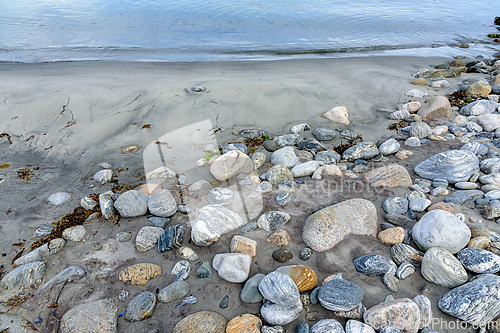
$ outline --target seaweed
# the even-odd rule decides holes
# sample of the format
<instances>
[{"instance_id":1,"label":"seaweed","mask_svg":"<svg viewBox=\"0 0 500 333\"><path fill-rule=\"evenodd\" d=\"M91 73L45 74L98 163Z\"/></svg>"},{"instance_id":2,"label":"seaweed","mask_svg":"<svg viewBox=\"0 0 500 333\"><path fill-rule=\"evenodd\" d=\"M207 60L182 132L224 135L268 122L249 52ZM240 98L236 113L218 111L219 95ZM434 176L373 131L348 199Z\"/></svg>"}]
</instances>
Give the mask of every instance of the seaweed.
<instances>
[{"instance_id":1,"label":"seaweed","mask_svg":"<svg viewBox=\"0 0 500 333\"><path fill-rule=\"evenodd\" d=\"M34 171L27 166L27 167L24 168L17 171L17 176L19 179L23 179L29 182L34 175ZM35 169L36 171L36 168Z\"/></svg>"},{"instance_id":2,"label":"seaweed","mask_svg":"<svg viewBox=\"0 0 500 333\"><path fill-rule=\"evenodd\" d=\"M345 144L341 141L339 145L333 147L333 150L342 156L345 151L356 144L360 142L363 142L363 139L361 135L357 135L356 137L349 139L348 140Z\"/></svg>"},{"instance_id":3,"label":"seaweed","mask_svg":"<svg viewBox=\"0 0 500 333\"><path fill-rule=\"evenodd\" d=\"M404 120L400 120L399 122L392 124L387 128L390 130L396 130L399 134L399 129L403 128L407 126L407 122Z\"/></svg>"},{"instance_id":4,"label":"seaweed","mask_svg":"<svg viewBox=\"0 0 500 333\"><path fill-rule=\"evenodd\" d=\"M450 94L445 95L448 99L450 102L451 107L455 106L461 108L472 102L481 99L485 99L478 96L471 96L467 95L464 91L458 90Z\"/></svg>"}]
</instances>

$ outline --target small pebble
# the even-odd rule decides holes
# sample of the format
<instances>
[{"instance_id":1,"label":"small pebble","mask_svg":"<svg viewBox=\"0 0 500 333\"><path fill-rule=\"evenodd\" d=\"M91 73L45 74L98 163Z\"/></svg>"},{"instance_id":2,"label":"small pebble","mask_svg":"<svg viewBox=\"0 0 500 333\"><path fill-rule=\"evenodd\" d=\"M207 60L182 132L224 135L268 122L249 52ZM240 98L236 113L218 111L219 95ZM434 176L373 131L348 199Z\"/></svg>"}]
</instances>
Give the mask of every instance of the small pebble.
<instances>
[{"instance_id":1,"label":"small pebble","mask_svg":"<svg viewBox=\"0 0 500 333\"><path fill-rule=\"evenodd\" d=\"M304 248L300 250L299 255L299 259L303 261L305 261L309 260L313 253L313 250L309 248Z\"/></svg>"},{"instance_id":2,"label":"small pebble","mask_svg":"<svg viewBox=\"0 0 500 333\"><path fill-rule=\"evenodd\" d=\"M227 294L222 300L219 305L220 308L223 309L227 308L229 304L229 297Z\"/></svg>"},{"instance_id":3,"label":"small pebble","mask_svg":"<svg viewBox=\"0 0 500 333\"><path fill-rule=\"evenodd\" d=\"M282 248L273 252L272 255L273 259L281 263L283 263L293 258L293 254L288 250Z\"/></svg>"}]
</instances>

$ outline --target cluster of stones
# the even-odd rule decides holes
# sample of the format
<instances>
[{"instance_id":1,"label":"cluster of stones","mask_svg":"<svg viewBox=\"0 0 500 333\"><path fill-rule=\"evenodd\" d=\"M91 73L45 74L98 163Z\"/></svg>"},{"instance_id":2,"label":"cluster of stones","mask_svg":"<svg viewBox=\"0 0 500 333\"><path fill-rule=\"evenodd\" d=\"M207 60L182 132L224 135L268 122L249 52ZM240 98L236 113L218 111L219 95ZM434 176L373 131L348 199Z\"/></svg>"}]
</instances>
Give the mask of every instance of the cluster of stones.
<instances>
[{"instance_id":1,"label":"cluster of stones","mask_svg":"<svg viewBox=\"0 0 500 333\"><path fill-rule=\"evenodd\" d=\"M376 237L391 248L392 259L376 254L368 254L354 259L353 268L366 276L379 276L386 287L396 293L399 281L416 272L417 265L424 279L434 284L451 289L438 302L439 310L473 325L480 326L492 321L500 314L500 262L500 235L484 227L469 226L478 220L456 212L455 207L479 208L485 220L500 219L500 138L500 105L496 94L500 93L500 62L470 61L454 60L447 68L418 71L412 84L428 84L434 88L448 87L445 78L458 76L465 72L489 74L490 78L485 80L465 79L459 89L479 99L461 108L452 108L447 98L442 96L432 97L417 88L404 94L412 101L398 106L388 117L394 120L404 120L411 125L401 129L401 133L377 142L359 142L340 154L327 147L336 136L352 140L357 135L349 130L315 129L305 123L293 126L290 133L264 142L263 147L271 153L270 160L261 150L249 155L245 144L234 143L223 146L221 156L217 147L208 144L203 150L209 154L197 161L197 167L209 167L212 177L222 182L236 180L239 186L251 187L257 195L279 191L273 199L283 209L300 198L295 194L302 184L329 176L355 178L361 177L372 186L407 188L405 196L387 198L379 208L366 199L354 198L324 208L311 215L302 223L302 239L306 246L299 253L300 260L307 261L314 252L327 252L349 235ZM285 332L283 327L295 321L303 310L309 311L305 318L315 319L307 304L319 305L332 312L332 317L348 318L345 328L336 319L322 319L310 327L307 322L295 323L295 333L346 332L433 332L431 302L425 295L417 295L412 299L387 297L383 302L368 309L363 304L363 291L360 286L343 278L341 273L328 276L319 287L317 273L307 265L282 266L270 273L249 276L253 258L257 255L257 240L238 234L231 239L228 252L201 260L195 250L184 245L186 232L200 250L217 242L226 233L237 231L246 235L258 228L268 232L267 241L279 247L271 256L282 264L294 257L287 248L290 238L284 226L292 217L282 210L266 211L249 223L238 213L226 207L236 199L232 189L225 187L212 188L206 180L184 185L183 176L164 166L146 173L147 184L120 194L109 191L100 194L98 202L88 197L81 199L81 207L91 211L97 208L104 219L133 218L150 214L151 225L142 227L135 236L135 249L140 252L155 251L177 251L183 260L176 262L170 272L176 280L156 293L146 290L129 300L123 317L130 322L151 318L158 304L182 300L176 307L197 303L186 280L193 270L199 279L212 278L214 269L220 278L242 286L240 297L243 303L262 303L259 317L246 313L229 320L215 311L200 311L187 316L174 325L173 332L227 332ZM29 288L42 283L48 258L61 250L66 242L85 240L85 226L76 226L65 230L63 235L17 259L15 268L2 279L1 286L8 289ZM61 321L60 332L77 332L79 327L85 327L90 331L116 332L118 308L115 299L106 298L78 305L65 313ZM393 163L369 169L368 164L407 159L413 152L400 147L414 148L432 141L458 141L463 144L460 148L439 153L420 163L412 170L420 177L413 181L405 167ZM138 263L119 270L118 279L125 284L148 286L149 281L164 274L161 266L150 263ZM208 204L195 211L195 218L185 224L168 225L175 214L192 214L191 210L171 194L176 191L194 192L207 187L211 189L206 198ZM85 278L86 270L79 266L69 266L40 286L37 293L53 285ZM338 106L322 115L334 123L348 126L350 122L346 107ZM114 177L109 165L104 163L92 179L99 184L106 184ZM71 198L66 192L50 195L48 202L59 207ZM241 138L260 139L266 133L258 129L246 129L239 132ZM54 228L43 224L35 231L34 238L50 235ZM132 234L120 231L115 237L116 243L132 240ZM0 320L24 321L3 313ZM117 298L126 301L130 293L124 289ZM379 222L377 211L381 208L385 213L385 221ZM228 306L227 296L220 304L221 309ZM428 125L438 119L441 125Z\"/></svg>"}]
</instances>

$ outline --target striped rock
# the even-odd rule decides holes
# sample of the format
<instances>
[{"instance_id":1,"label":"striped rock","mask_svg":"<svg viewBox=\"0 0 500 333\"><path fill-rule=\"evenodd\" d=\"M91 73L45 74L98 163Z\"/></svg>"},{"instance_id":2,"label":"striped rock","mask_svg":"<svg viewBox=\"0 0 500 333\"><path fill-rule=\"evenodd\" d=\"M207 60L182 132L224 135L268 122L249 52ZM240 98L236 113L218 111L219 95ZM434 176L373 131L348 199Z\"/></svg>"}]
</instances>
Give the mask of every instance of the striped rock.
<instances>
[{"instance_id":1,"label":"striped rock","mask_svg":"<svg viewBox=\"0 0 500 333\"><path fill-rule=\"evenodd\" d=\"M437 247L433 247L426 252L422 261L421 270L422 276L428 281L440 286L443 286L449 288L453 288L463 284L468 281L468 275L460 261L454 257L451 253L444 249Z\"/></svg>"},{"instance_id":2,"label":"striped rock","mask_svg":"<svg viewBox=\"0 0 500 333\"><path fill-rule=\"evenodd\" d=\"M428 179L444 179L452 183L464 181L468 181L471 176L479 172L479 162L477 156L471 152L464 150L452 150L437 154L417 165L414 170L418 176Z\"/></svg>"},{"instance_id":3,"label":"striped rock","mask_svg":"<svg viewBox=\"0 0 500 333\"><path fill-rule=\"evenodd\" d=\"M239 316L232 319L227 325L226 329L226 333L243 333L241 332L250 333L259 333L262 326L262 321L258 317L251 314L244 314Z\"/></svg>"},{"instance_id":4,"label":"striped rock","mask_svg":"<svg viewBox=\"0 0 500 333\"><path fill-rule=\"evenodd\" d=\"M286 275L290 277L298 288L299 292L301 292L313 289L318 283L318 279L316 274L313 269L307 266L303 265L293 265L289 266L282 266L274 271Z\"/></svg>"},{"instance_id":5,"label":"striped rock","mask_svg":"<svg viewBox=\"0 0 500 333\"><path fill-rule=\"evenodd\" d=\"M391 247L391 253L392 257L397 264L400 265L405 262L407 262L415 266L420 266L424 255L422 252L406 244L396 244Z\"/></svg>"},{"instance_id":6,"label":"striped rock","mask_svg":"<svg viewBox=\"0 0 500 333\"><path fill-rule=\"evenodd\" d=\"M371 170L365 174L365 179L369 182L371 186L398 187L408 187L412 185L412 181L410 176L407 170L403 166L397 165L391 165Z\"/></svg>"},{"instance_id":7,"label":"striped rock","mask_svg":"<svg viewBox=\"0 0 500 333\"><path fill-rule=\"evenodd\" d=\"M128 267L120 271L119 276L119 280L125 283L129 282L133 285L146 285L149 280L162 274L162 270L160 266L155 264L149 263L140 263Z\"/></svg>"},{"instance_id":8,"label":"striped rock","mask_svg":"<svg viewBox=\"0 0 500 333\"><path fill-rule=\"evenodd\" d=\"M3 288L10 289L21 287L29 288L30 287L41 283L45 273L46 269L45 263L41 262L33 262L18 267L13 270L4 276L0 284Z\"/></svg>"}]
</instances>

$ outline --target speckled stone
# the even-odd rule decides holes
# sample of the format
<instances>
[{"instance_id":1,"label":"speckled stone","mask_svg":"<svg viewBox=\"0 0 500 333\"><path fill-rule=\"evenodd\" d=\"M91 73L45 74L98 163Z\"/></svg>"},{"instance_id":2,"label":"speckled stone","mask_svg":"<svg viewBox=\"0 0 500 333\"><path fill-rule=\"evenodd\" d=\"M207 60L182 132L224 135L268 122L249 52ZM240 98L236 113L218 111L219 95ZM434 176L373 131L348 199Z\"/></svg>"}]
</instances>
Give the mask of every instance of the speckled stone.
<instances>
[{"instance_id":1,"label":"speckled stone","mask_svg":"<svg viewBox=\"0 0 500 333\"><path fill-rule=\"evenodd\" d=\"M348 311L353 309L361 303L363 298L363 291L357 284L340 278L336 279L333 279L324 284L319 291L318 298L322 306L332 311Z\"/></svg>"},{"instance_id":2,"label":"speckled stone","mask_svg":"<svg viewBox=\"0 0 500 333\"><path fill-rule=\"evenodd\" d=\"M118 307L114 299L102 299L95 301L77 305L65 313L61 320L59 332L64 333L89 333L93 332L112 333L116 333L117 329ZM17 332L21 332L14 329L8 331Z\"/></svg>"},{"instance_id":3,"label":"speckled stone","mask_svg":"<svg viewBox=\"0 0 500 333\"><path fill-rule=\"evenodd\" d=\"M241 152L245 154L247 154L248 149L247 148L245 145L246 144L238 143L232 143L225 145L222 149L222 154L224 154L230 151L236 150Z\"/></svg>"},{"instance_id":4,"label":"speckled stone","mask_svg":"<svg viewBox=\"0 0 500 333\"><path fill-rule=\"evenodd\" d=\"M395 273L397 267L393 261L380 255L365 255L354 259L353 263L357 271L363 274L370 276L382 276L388 273Z\"/></svg>"},{"instance_id":5,"label":"speckled stone","mask_svg":"<svg viewBox=\"0 0 500 333\"><path fill-rule=\"evenodd\" d=\"M155 247L155 245L160 237L164 231L162 228L152 227L146 226L148 227L142 227L137 234L136 239L135 245L137 250L141 252L145 252Z\"/></svg>"},{"instance_id":6,"label":"speckled stone","mask_svg":"<svg viewBox=\"0 0 500 333\"><path fill-rule=\"evenodd\" d=\"M286 147L279 149L272 153L271 158L271 163L274 165L281 165L287 168L292 168L300 163L298 158L297 157L293 148L289 147Z\"/></svg>"},{"instance_id":7,"label":"speckled stone","mask_svg":"<svg viewBox=\"0 0 500 333\"><path fill-rule=\"evenodd\" d=\"M278 304L267 301L262 306L260 311L263 318L268 324L273 325L286 325L290 323L296 319L302 310L303 307L300 299L296 304L288 306Z\"/></svg>"},{"instance_id":8,"label":"speckled stone","mask_svg":"<svg viewBox=\"0 0 500 333\"><path fill-rule=\"evenodd\" d=\"M432 247L441 247L452 253L456 253L466 246L470 239L471 233L467 225L454 215L448 212L437 209L427 213L416 223L412 229L412 238L421 250L425 251Z\"/></svg>"},{"instance_id":9,"label":"speckled stone","mask_svg":"<svg viewBox=\"0 0 500 333\"><path fill-rule=\"evenodd\" d=\"M234 253L227 253L223 254L216 254L213 259L212 263L212 267L218 272L218 276L227 281L235 283L240 283L245 281L248 277L252 260L250 256L246 254Z\"/></svg>"},{"instance_id":10,"label":"speckled stone","mask_svg":"<svg viewBox=\"0 0 500 333\"><path fill-rule=\"evenodd\" d=\"M375 330L368 325L355 320L348 320L345 329L346 333L375 333Z\"/></svg>"},{"instance_id":11,"label":"speckled stone","mask_svg":"<svg viewBox=\"0 0 500 333\"><path fill-rule=\"evenodd\" d=\"M467 116L478 116L484 114L491 114L495 112L499 105L497 102L490 100L477 100L461 108L460 111L461 114Z\"/></svg>"},{"instance_id":12,"label":"speckled stone","mask_svg":"<svg viewBox=\"0 0 500 333\"><path fill-rule=\"evenodd\" d=\"M270 211L265 213L260 216L257 222L258 227L264 230L269 231L275 231L286 223L290 220L290 215L284 212L280 211Z\"/></svg>"},{"instance_id":13,"label":"speckled stone","mask_svg":"<svg viewBox=\"0 0 500 333\"><path fill-rule=\"evenodd\" d=\"M275 270L276 273L284 274L290 277L297 287L300 292L307 291L313 289L318 283L317 276L313 269L307 266L303 265L292 265L290 266L282 266Z\"/></svg>"},{"instance_id":14,"label":"speckled stone","mask_svg":"<svg viewBox=\"0 0 500 333\"><path fill-rule=\"evenodd\" d=\"M107 220L110 219L114 218L116 215L116 210L114 207L112 199L106 194L100 194L99 197L99 203L102 216Z\"/></svg>"},{"instance_id":15,"label":"speckled stone","mask_svg":"<svg viewBox=\"0 0 500 333\"><path fill-rule=\"evenodd\" d=\"M500 277L492 274L484 274L476 277L469 282L463 285L453 289L447 293L439 300L438 305L440 310L452 316L462 320L472 325L479 326L485 325L497 317L500 312Z\"/></svg>"},{"instance_id":16,"label":"speckled stone","mask_svg":"<svg viewBox=\"0 0 500 333\"><path fill-rule=\"evenodd\" d=\"M383 208L386 213L400 214L402 215L406 214L408 210L408 206L409 202L406 198L402 197L391 197L386 199L383 203Z\"/></svg>"},{"instance_id":17,"label":"speckled stone","mask_svg":"<svg viewBox=\"0 0 500 333\"><path fill-rule=\"evenodd\" d=\"M4 288L9 289L20 287L28 288L37 284L41 283L45 273L46 267L45 263L41 262L33 262L15 268L4 276L1 281L0 285Z\"/></svg>"},{"instance_id":18,"label":"speckled stone","mask_svg":"<svg viewBox=\"0 0 500 333\"><path fill-rule=\"evenodd\" d=\"M129 322L134 322L143 320L148 318L152 316L154 312L157 303L156 296L150 292L146 291L141 293L132 299L127 306L124 316L125 320Z\"/></svg>"},{"instance_id":19,"label":"speckled stone","mask_svg":"<svg viewBox=\"0 0 500 333\"><path fill-rule=\"evenodd\" d=\"M256 316L249 314L244 314L239 316L232 319L229 322L226 328L226 333L261 333L260 330L262 326L262 321Z\"/></svg>"},{"instance_id":20,"label":"speckled stone","mask_svg":"<svg viewBox=\"0 0 500 333\"><path fill-rule=\"evenodd\" d=\"M414 170L418 176L428 179L444 179L452 183L464 181L468 181L470 177L479 171L479 162L477 156L469 151L461 150L450 150L433 156L417 165Z\"/></svg>"},{"instance_id":21,"label":"speckled stone","mask_svg":"<svg viewBox=\"0 0 500 333\"><path fill-rule=\"evenodd\" d=\"M399 142L394 139L390 138L392 139L387 140L380 145L379 150L380 154L384 155L388 155L396 153L400 148L400 146Z\"/></svg>"},{"instance_id":22,"label":"speckled stone","mask_svg":"<svg viewBox=\"0 0 500 333\"><path fill-rule=\"evenodd\" d=\"M182 259L188 260L191 261L196 261L198 260L198 256L196 252L192 249L188 247L183 246L179 248L178 252Z\"/></svg>"},{"instance_id":23,"label":"speckled stone","mask_svg":"<svg viewBox=\"0 0 500 333\"><path fill-rule=\"evenodd\" d=\"M312 326L310 333L344 333L344 330L342 326L337 320L333 319L322 319Z\"/></svg>"},{"instance_id":24,"label":"speckled stone","mask_svg":"<svg viewBox=\"0 0 500 333\"><path fill-rule=\"evenodd\" d=\"M196 273L197 277L200 278L211 278L213 275L213 273L211 265L208 261L204 261L197 270Z\"/></svg>"},{"instance_id":25,"label":"speckled stone","mask_svg":"<svg viewBox=\"0 0 500 333\"><path fill-rule=\"evenodd\" d=\"M457 213L451 204L443 202L439 202L439 203L432 204L432 205L428 207L428 211L431 211L437 209L443 210L448 212L452 214L456 214Z\"/></svg>"},{"instance_id":26,"label":"speckled stone","mask_svg":"<svg viewBox=\"0 0 500 333\"><path fill-rule=\"evenodd\" d=\"M301 139L300 135L296 134L285 134L287 135L283 135L274 137L273 141L280 147L291 146L296 145Z\"/></svg>"},{"instance_id":27,"label":"speckled stone","mask_svg":"<svg viewBox=\"0 0 500 333\"><path fill-rule=\"evenodd\" d=\"M277 261L278 262L283 263L293 258L293 255L289 250L282 248L279 249L274 251L272 254L273 259Z\"/></svg>"},{"instance_id":28,"label":"speckled stone","mask_svg":"<svg viewBox=\"0 0 500 333\"><path fill-rule=\"evenodd\" d=\"M369 182L371 186L396 187L407 187L412 185L412 181L410 176L407 170L403 166L397 165L389 165L384 167L374 169L370 171L365 174L365 179Z\"/></svg>"},{"instance_id":29,"label":"speckled stone","mask_svg":"<svg viewBox=\"0 0 500 333\"><path fill-rule=\"evenodd\" d=\"M337 153L334 151L328 150L324 150L326 151L321 151L315 154L315 161L319 162L323 162L325 165L329 165L336 164L341 160L341 156Z\"/></svg>"},{"instance_id":30,"label":"speckled stone","mask_svg":"<svg viewBox=\"0 0 500 333\"><path fill-rule=\"evenodd\" d=\"M384 245L392 245L396 244L403 243L405 236L405 230L401 227L394 227L396 228L392 228L384 230L379 233L377 237Z\"/></svg>"},{"instance_id":31,"label":"speckled stone","mask_svg":"<svg viewBox=\"0 0 500 333\"><path fill-rule=\"evenodd\" d=\"M158 297L158 301L164 303L168 303L176 300L188 295L189 291L189 286L187 282L183 281L175 281L166 287L160 290Z\"/></svg>"},{"instance_id":32,"label":"speckled stone","mask_svg":"<svg viewBox=\"0 0 500 333\"><path fill-rule=\"evenodd\" d=\"M146 285L149 280L162 275L162 270L160 266L155 264L149 263L140 263L128 267L120 271L119 276L119 280L125 283L129 283L133 285Z\"/></svg>"},{"instance_id":33,"label":"speckled stone","mask_svg":"<svg viewBox=\"0 0 500 333\"><path fill-rule=\"evenodd\" d=\"M232 150L218 157L210 167L210 172L217 180L222 181L226 180L242 173L251 173L254 169L254 163L249 156L237 150Z\"/></svg>"},{"instance_id":34,"label":"speckled stone","mask_svg":"<svg viewBox=\"0 0 500 333\"><path fill-rule=\"evenodd\" d=\"M169 217L173 215L177 210L177 205L174 198L169 190L164 189L160 189L152 193L149 198L148 203L148 208L151 213L156 216L163 217Z\"/></svg>"},{"instance_id":35,"label":"speckled stone","mask_svg":"<svg viewBox=\"0 0 500 333\"><path fill-rule=\"evenodd\" d=\"M312 249L308 248L304 248L300 250L299 255L299 259L303 261L305 261L309 260L312 255L314 251Z\"/></svg>"},{"instance_id":36,"label":"speckled stone","mask_svg":"<svg viewBox=\"0 0 500 333\"><path fill-rule=\"evenodd\" d=\"M234 193L230 190L231 189L218 187L213 189L208 193L207 198L208 202L212 203L210 204L215 204L226 205L232 202L234 198Z\"/></svg>"},{"instance_id":37,"label":"speckled stone","mask_svg":"<svg viewBox=\"0 0 500 333\"><path fill-rule=\"evenodd\" d=\"M196 245L201 246L206 246L212 244L218 240L221 235L238 228L243 225L243 219L236 213L220 205L209 205L211 206L206 206L200 209L192 226L191 233L191 238Z\"/></svg>"},{"instance_id":38,"label":"speckled stone","mask_svg":"<svg viewBox=\"0 0 500 333\"><path fill-rule=\"evenodd\" d=\"M259 169L266 161L267 158L265 154L261 152L255 152L252 156L251 158L254 163L255 167L255 169Z\"/></svg>"},{"instance_id":39,"label":"speckled stone","mask_svg":"<svg viewBox=\"0 0 500 333\"><path fill-rule=\"evenodd\" d=\"M55 227L51 225L42 224L35 229L33 237L35 238L39 238L47 236L51 234Z\"/></svg>"},{"instance_id":40,"label":"speckled stone","mask_svg":"<svg viewBox=\"0 0 500 333\"><path fill-rule=\"evenodd\" d=\"M256 241L246 237L239 235L235 235L232 239L230 245L230 249L232 253L241 253L246 254L252 257L255 257L257 253L256 251L257 243Z\"/></svg>"},{"instance_id":41,"label":"speckled stone","mask_svg":"<svg viewBox=\"0 0 500 333\"><path fill-rule=\"evenodd\" d=\"M379 151L376 145L372 142L361 142L347 149L343 154L342 158L348 161L353 161L357 159L370 159L378 155Z\"/></svg>"},{"instance_id":42,"label":"speckled stone","mask_svg":"<svg viewBox=\"0 0 500 333\"><path fill-rule=\"evenodd\" d=\"M422 295L418 295L412 299L417 305L419 307L421 320L420 327L422 329L426 327L430 327L432 325L433 315L431 305L431 301L426 296Z\"/></svg>"},{"instance_id":43,"label":"speckled stone","mask_svg":"<svg viewBox=\"0 0 500 333\"><path fill-rule=\"evenodd\" d=\"M127 242L132 238L132 234L128 232L120 232L115 235L115 240L118 242Z\"/></svg>"},{"instance_id":44,"label":"speckled stone","mask_svg":"<svg viewBox=\"0 0 500 333\"><path fill-rule=\"evenodd\" d=\"M369 201L362 199L351 199L323 209L308 217L304 223L302 234L302 238L305 244L312 249L318 252L322 252L331 249L338 243L343 240L346 235L351 234L376 236L378 225L377 213L374 205Z\"/></svg>"},{"instance_id":45,"label":"speckled stone","mask_svg":"<svg viewBox=\"0 0 500 333\"><path fill-rule=\"evenodd\" d=\"M453 288L463 284L468 280L467 273L461 263L449 252L443 248L433 247L426 252L422 261L421 272L422 276L428 281L440 286L443 286L449 288Z\"/></svg>"},{"instance_id":46,"label":"speckled stone","mask_svg":"<svg viewBox=\"0 0 500 333\"><path fill-rule=\"evenodd\" d=\"M277 246L284 247L288 246L288 245L290 238L286 230L282 229L278 229L266 238L266 241L273 244Z\"/></svg>"},{"instance_id":47,"label":"speckled stone","mask_svg":"<svg viewBox=\"0 0 500 333\"><path fill-rule=\"evenodd\" d=\"M399 329L404 333L415 333L419 330L421 318L420 317L420 311L416 303L409 299L403 298L377 305L367 310L363 316L364 322L372 327L376 330L380 330L381 328L393 326Z\"/></svg>"},{"instance_id":48,"label":"speckled stone","mask_svg":"<svg viewBox=\"0 0 500 333\"><path fill-rule=\"evenodd\" d=\"M489 237L475 237L470 240L467 246L467 247L477 249L486 249L492 243Z\"/></svg>"},{"instance_id":49,"label":"speckled stone","mask_svg":"<svg viewBox=\"0 0 500 333\"><path fill-rule=\"evenodd\" d=\"M270 193L272 190L272 185L271 183L267 181L263 181L257 186L256 191L258 193L262 193L262 194L266 193Z\"/></svg>"},{"instance_id":50,"label":"speckled stone","mask_svg":"<svg viewBox=\"0 0 500 333\"><path fill-rule=\"evenodd\" d=\"M469 270L475 273L489 273L493 274L500 271L500 256L488 251L482 249L470 248L466 248L457 253L457 257L467 270Z\"/></svg>"},{"instance_id":51,"label":"speckled stone","mask_svg":"<svg viewBox=\"0 0 500 333\"><path fill-rule=\"evenodd\" d=\"M226 318L220 314L216 312L210 311L201 311L189 315L184 318L177 323L173 329L172 333L226 333L226 328L228 323Z\"/></svg>"},{"instance_id":52,"label":"speckled stone","mask_svg":"<svg viewBox=\"0 0 500 333\"><path fill-rule=\"evenodd\" d=\"M135 190L130 190L120 195L116 201L114 202L114 206L122 217L128 217L126 218L141 216L146 214L148 210L148 203L149 197L148 195Z\"/></svg>"},{"instance_id":53,"label":"speckled stone","mask_svg":"<svg viewBox=\"0 0 500 333\"><path fill-rule=\"evenodd\" d=\"M392 257L397 264L400 265L405 262L407 262L415 266L420 266L424 255L422 252L406 244L396 244L391 247L391 253Z\"/></svg>"},{"instance_id":54,"label":"speckled stone","mask_svg":"<svg viewBox=\"0 0 500 333\"><path fill-rule=\"evenodd\" d=\"M272 185L277 185L282 182L285 181L293 180L294 178L292 172L286 167L282 165L275 165L267 171L266 178Z\"/></svg>"},{"instance_id":55,"label":"speckled stone","mask_svg":"<svg viewBox=\"0 0 500 333\"><path fill-rule=\"evenodd\" d=\"M191 270L191 265L188 261L184 260L181 260L176 263L172 269L171 273L174 275L177 281L184 280L188 278Z\"/></svg>"}]
</instances>

